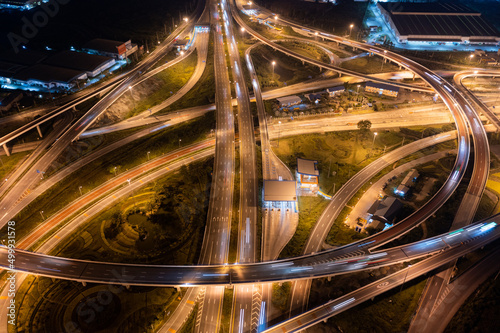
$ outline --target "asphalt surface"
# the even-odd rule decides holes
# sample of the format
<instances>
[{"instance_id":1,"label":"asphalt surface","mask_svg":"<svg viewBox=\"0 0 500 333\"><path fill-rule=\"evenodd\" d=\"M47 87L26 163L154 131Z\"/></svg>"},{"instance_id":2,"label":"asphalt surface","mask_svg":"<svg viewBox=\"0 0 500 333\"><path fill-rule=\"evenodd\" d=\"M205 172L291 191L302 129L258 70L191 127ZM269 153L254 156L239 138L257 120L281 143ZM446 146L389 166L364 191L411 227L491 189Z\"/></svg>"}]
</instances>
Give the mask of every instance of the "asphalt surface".
<instances>
[{"instance_id":1,"label":"asphalt surface","mask_svg":"<svg viewBox=\"0 0 500 333\"><path fill-rule=\"evenodd\" d=\"M249 99L248 88L246 84L237 44L234 35L236 30L230 18L223 21L226 35L226 43L228 47L228 53L232 71L238 108L237 112L239 145L239 174L240 178L239 189L239 215L236 262L241 263L255 262L257 258L257 212L259 204L257 200L258 182L257 170L256 149L253 118ZM256 331L260 310L258 305L260 298L260 286L234 286L233 303L229 331L235 333ZM222 8L226 13L230 13L228 8L229 4L222 2Z\"/></svg>"},{"instance_id":2,"label":"asphalt surface","mask_svg":"<svg viewBox=\"0 0 500 333\"><path fill-rule=\"evenodd\" d=\"M471 223L481 200L482 190L485 186L489 172L489 158L490 154L488 141L484 129L477 120L472 120L471 126L475 143L474 147L475 151L475 160L479 167L474 169L471 181L463 199L457 211L451 227L451 231L457 229ZM426 297L422 298L419 307L419 309L415 315L409 330L411 332L422 332L422 327L416 327L414 323L422 323L422 316L427 317L432 311L438 301L443 297L443 292L447 291L447 286L455 266L454 262L448 264L448 267L430 278L426 286L425 293ZM454 80L462 93L461 97L465 96L476 104L478 108L498 129L500 124L499 120L489 109L486 105L477 98L466 88L462 84L462 80L469 75L474 75L474 72L462 72L455 75ZM426 332L431 332L434 327L429 327ZM482 183L481 188L477 185Z\"/></svg>"},{"instance_id":3,"label":"asphalt surface","mask_svg":"<svg viewBox=\"0 0 500 333\"><path fill-rule=\"evenodd\" d=\"M378 55L396 63L401 67L407 68L427 82L446 104L455 119L459 135L459 150L453 172L440 190L426 205L406 219L393 227L379 234L378 240L371 237L368 239L375 239L375 246L379 246L409 231L418 225L442 206L455 190L465 171L469 156L469 133L467 125L469 125L474 139L476 153L475 165L472 179L469 184L469 193L473 196L479 196L482 192L489 169L489 150L486 157L485 153L489 148L483 127L477 124L479 117L475 114L467 101L451 86L425 67L411 60L381 48L335 36L325 32L317 31L316 33L322 38L368 51L372 54ZM304 308L309 288L296 288L291 292L298 300L292 304L292 310L294 304L300 309ZM280 23L284 23L296 28L312 32L306 28L289 20L280 19ZM253 35L267 44L277 48L270 41L250 30ZM237 21L245 25L236 11L233 15ZM287 54L305 60L303 56L285 52ZM315 235L311 234L309 239L313 239Z\"/></svg>"},{"instance_id":4,"label":"asphalt surface","mask_svg":"<svg viewBox=\"0 0 500 333\"><path fill-rule=\"evenodd\" d=\"M378 280L343 296L299 315L263 331L267 333L276 332L284 333L291 332L296 332L312 326L385 292L403 284L404 283L435 269L452 260L459 258L471 250L479 248L487 244L492 240L493 233L491 229L480 232L476 229L470 231L466 230L455 233L450 233L442 238L441 242L446 242L450 247L446 248L440 253L434 255L427 259L423 260L416 264L410 265L405 269ZM463 232L478 233L474 237L466 241L458 239ZM484 223L490 223L492 221L500 222L500 216L496 215L484 221ZM429 242L431 238L422 242Z\"/></svg>"},{"instance_id":5,"label":"asphalt surface","mask_svg":"<svg viewBox=\"0 0 500 333\"><path fill-rule=\"evenodd\" d=\"M216 150L207 223L199 263L204 264L221 264L227 261L233 204L233 198L235 163L235 136L234 119L231 101L231 91L225 55L224 43L220 21L213 18L217 13L216 4L213 0L206 5L213 7L211 21L215 27L214 36L214 62L216 89ZM200 307L195 325L195 332L218 332L224 291L222 287L210 287L205 290L204 296L200 301Z\"/></svg>"},{"instance_id":6,"label":"asphalt surface","mask_svg":"<svg viewBox=\"0 0 500 333\"><path fill-rule=\"evenodd\" d=\"M317 254L263 263L182 266L162 265L144 265L100 262L62 258L21 250L16 251L15 270L50 277L97 283L151 286L208 286L207 293L214 289L212 296L217 297L219 288L210 287L215 285L250 284L257 282L279 282L315 278L345 274L408 261L456 248L460 248L462 255L497 239L500 235L500 213L489 218L460 229L417 242L381 251L364 253L360 251L356 254L340 256L328 251ZM0 249L0 267L9 268L8 249L3 245ZM205 295L205 301L211 298ZM202 315L211 316L210 312ZM444 263L453 259L447 259Z\"/></svg>"}]
</instances>

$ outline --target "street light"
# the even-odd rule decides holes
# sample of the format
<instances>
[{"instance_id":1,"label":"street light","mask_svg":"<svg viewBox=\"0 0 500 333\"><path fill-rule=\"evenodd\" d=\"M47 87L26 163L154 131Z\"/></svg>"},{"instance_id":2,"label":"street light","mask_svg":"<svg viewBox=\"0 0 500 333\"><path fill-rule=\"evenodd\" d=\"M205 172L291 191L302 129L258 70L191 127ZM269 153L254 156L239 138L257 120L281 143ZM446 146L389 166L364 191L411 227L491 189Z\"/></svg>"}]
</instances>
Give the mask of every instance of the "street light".
<instances>
[{"instance_id":1,"label":"street light","mask_svg":"<svg viewBox=\"0 0 500 333\"><path fill-rule=\"evenodd\" d=\"M127 179L127 181L129 184L130 186L131 184L131 179Z\"/></svg>"},{"instance_id":2,"label":"street light","mask_svg":"<svg viewBox=\"0 0 500 333\"><path fill-rule=\"evenodd\" d=\"M350 27L349 37L351 38L352 30L354 26L354 24L352 24L348 27Z\"/></svg>"},{"instance_id":3,"label":"street light","mask_svg":"<svg viewBox=\"0 0 500 333\"><path fill-rule=\"evenodd\" d=\"M116 173L117 168L115 165L114 170L115 178L117 174Z\"/></svg>"},{"instance_id":4,"label":"street light","mask_svg":"<svg viewBox=\"0 0 500 333\"><path fill-rule=\"evenodd\" d=\"M147 151L147 159L149 162L149 159L150 151Z\"/></svg>"},{"instance_id":5,"label":"street light","mask_svg":"<svg viewBox=\"0 0 500 333\"><path fill-rule=\"evenodd\" d=\"M277 122L279 123L279 128L278 143L278 147L279 147L280 133L281 121Z\"/></svg>"},{"instance_id":6,"label":"street light","mask_svg":"<svg viewBox=\"0 0 500 333\"><path fill-rule=\"evenodd\" d=\"M272 76L273 82L274 80L274 70L276 62L274 61L272 61L272 72L273 70L272 74L273 72Z\"/></svg>"},{"instance_id":7,"label":"street light","mask_svg":"<svg viewBox=\"0 0 500 333\"><path fill-rule=\"evenodd\" d=\"M181 139L179 139L179 149L181 145Z\"/></svg>"},{"instance_id":8,"label":"street light","mask_svg":"<svg viewBox=\"0 0 500 333\"><path fill-rule=\"evenodd\" d=\"M375 140L378 134L377 132L374 132L374 136L372 144L372 148L373 148Z\"/></svg>"},{"instance_id":9,"label":"street light","mask_svg":"<svg viewBox=\"0 0 500 333\"><path fill-rule=\"evenodd\" d=\"M40 211L40 213L43 221L44 220L45 220L43 213L45 211Z\"/></svg>"},{"instance_id":10,"label":"street light","mask_svg":"<svg viewBox=\"0 0 500 333\"><path fill-rule=\"evenodd\" d=\"M277 23L278 15L276 15L274 16L275 24L276 26Z\"/></svg>"},{"instance_id":11,"label":"street light","mask_svg":"<svg viewBox=\"0 0 500 333\"><path fill-rule=\"evenodd\" d=\"M357 88L357 94L359 94L359 89L360 85L358 83Z\"/></svg>"},{"instance_id":12,"label":"street light","mask_svg":"<svg viewBox=\"0 0 500 333\"><path fill-rule=\"evenodd\" d=\"M474 59L474 54L470 54L469 57L469 62L470 64L473 57Z\"/></svg>"},{"instance_id":13,"label":"street light","mask_svg":"<svg viewBox=\"0 0 500 333\"><path fill-rule=\"evenodd\" d=\"M242 38L244 37L245 28L244 27L240 27L242 28L240 29Z\"/></svg>"},{"instance_id":14,"label":"street light","mask_svg":"<svg viewBox=\"0 0 500 333\"><path fill-rule=\"evenodd\" d=\"M188 18L186 17L184 17L183 20L187 23L188 22Z\"/></svg>"},{"instance_id":15,"label":"street light","mask_svg":"<svg viewBox=\"0 0 500 333\"><path fill-rule=\"evenodd\" d=\"M82 192L82 186L79 186L80 195L82 196L83 195Z\"/></svg>"},{"instance_id":16,"label":"street light","mask_svg":"<svg viewBox=\"0 0 500 333\"><path fill-rule=\"evenodd\" d=\"M133 102L134 108L134 109L136 108L135 101L132 91L132 86L129 86L128 88Z\"/></svg>"},{"instance_id":17,"label":"street light","mask_svg":"<svg viewBox=\"0 0 500 333\"><path fill-rule=\"evenodd\" d=\"M184 51L180 51L180 55L183 56L184 55Z\"/></svg>"}]
</instances>

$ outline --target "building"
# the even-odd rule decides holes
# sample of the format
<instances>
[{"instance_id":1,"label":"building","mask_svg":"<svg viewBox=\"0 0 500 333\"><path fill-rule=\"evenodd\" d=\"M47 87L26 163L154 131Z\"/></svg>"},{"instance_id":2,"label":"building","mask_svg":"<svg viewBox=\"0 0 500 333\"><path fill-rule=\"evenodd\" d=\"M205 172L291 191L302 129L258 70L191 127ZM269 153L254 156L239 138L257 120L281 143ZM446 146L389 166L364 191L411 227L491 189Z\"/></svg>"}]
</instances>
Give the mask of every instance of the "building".
<instances>
[{"instance_id":1,"label":"building","mask_svg":"<svg viewBox=\"0 0 500 333\"><path fill-rule=\"evenodd\" d=\"M297 185L299 189L306 189L312 191L318 191L319 175L319 171L317 167L317 161L297 158L297 166L296 173Z\"/></svg>"},{"instance_id":2,"label":"building","mask_svg":"<svg viewBox=\"0 0 500 333\"><path fill-rule=\"evenodd\" d=\"M95 77L115 64L115 59L110 57L73 51L62 51L46 59L43 63L48 65L66 68L85 72L89 78Z\"/></svg>"},{"instance_id":3,"label":"building","mask_svg":"<svg viewBox=\"0 0 500 333\"><path fill-rule=\"evenodd\" d=\"M40 0L0 0L0 9L4 9L27 10L31 9L42 4L43 2L47 2L47 0L44 1Z\"/></svg>"},{"instance_id":4,"label":"building","mask_svg":"<svg viewBox=\"0 0 500 333\"><path fill-rule=\"evenodd\" d=\"M384 19L390 27L395 37L400 43L417 42L434 42L438 44L452 43L456 45L460 44L491 45L497 45L500 41L500 34L495 27L486 21L481 15L481 13L475 11L462 4L458 4L454 2L408 3L409 2L387 3L378 2L377 7Z\"/></svg>"},{"instance_id":5,"label":"building","mask_svg":"<svg viewBox=\"0 0 500 333\"><path fill-rule=\"evenodd\" d=\"M16 53L13 49L9 49L0 53L0 61L24 66L28 66L40 63L48 57L47 53L38 51L28 50L23 49Z\"/></svg>"},{"instance_id":6,"label":"building","mask_svg":"<svg viewBox=\"0 0 500 333\"><path fill-rule=\"evenodd\" d=\"M76 70L52 66L44 64L36 64L17 73L11 79L12 83L24 87L25 90L36 90L36 88L40 88L48 90L58 90L62 91L72 89L78 80L87 80L87 75L85 72Z\"/></svg>"},{"instance_id":7,"label":"building","mask_svg":"<svg viewBox=\"0 0 500 333\"><path fill-rule=\"evenodd\" d=\"M371 82L367 82L365 86L365 92L369 93L373 93L381 95L383 95L391 97L397 97L399 92L399 87L394 86L387 84Z\"/></svg>"},{"instance_id":8,"label":"building","mask_svg":"<svg viewBox=\"0 0 500 333\"><path fill-rule=\"evenodd\" d=\"M264 201L269 203L276 202L293 202L297 200L296 187L296 181L264 180Z\"/></svg>"},{"instance_id":9,"label":"building","mask_svg":"<svg viewBox=\"0 0 500 333\"><path fill-rule=\"evenodd\" d=\"M294 95L292 96L284 96L286 97L277 98L277 100L280 106L282 107L286 107L299 104L302 103L302 99L299 97Z\"/></svg>"},{"instance_id":10,"label":"building","mask_svg":"<svg viewBox=\"0 0 500 333\"><path fill-rule=\"evenodd\" d=\"M373 217L368 221L375 220L379 220L391 225L393 224L397 216L397 214L403 205L400 200L394 197L387 197L382 200L376 200L367 212ZM366 227L370 226L368 224Z\"/></svg>"},{"instance_id":11,"label":"building","mask_svg":"<svg viewBox=\"0 0 500 333\"><path fill-rule=\"evenodd\" d=\"M418 179L419 175L418 171L414 169L413 169L411 170L410 170L401 183L395 190L394 193L403 197L406 196L406 195L417 179Z\"/></svg>"},{"instance_id":12,"label":"building","mask_svg":"<svg viewBox=\"0 0 500 333\"><path fill-rule=\"evenodd\" d=\"M132 54L138 50L137 44L132 44L130 40L123 42L104 39L94 39L87 43L82 47L83 51L91 54L95 54L113 58L117 60L121 60L126 59Z\"/></svg>"},{"instance_id":13,"label":"building","mask_svg":"<svg viewBox=\"0 0 500 333\"><path fill-rule=\"evenodd\" d=\"M317 93L310 93L312 94L307 94L306 96L312 104L313 103L318 104L320 102L321 98L321 94Z\"/></svg>"},{"instance_id":14,"label":"building","mask_svg":"<svg viewBox=\"0 0 500 333\"><path fill-rule=\"evenodd\" d=\"M334 97L335 95L343 93L345 91L345 87L342 85L343 86L338 86L329 88L325 91L327 91L329 95L329 97Z\"/></svg>"}]
</instances>

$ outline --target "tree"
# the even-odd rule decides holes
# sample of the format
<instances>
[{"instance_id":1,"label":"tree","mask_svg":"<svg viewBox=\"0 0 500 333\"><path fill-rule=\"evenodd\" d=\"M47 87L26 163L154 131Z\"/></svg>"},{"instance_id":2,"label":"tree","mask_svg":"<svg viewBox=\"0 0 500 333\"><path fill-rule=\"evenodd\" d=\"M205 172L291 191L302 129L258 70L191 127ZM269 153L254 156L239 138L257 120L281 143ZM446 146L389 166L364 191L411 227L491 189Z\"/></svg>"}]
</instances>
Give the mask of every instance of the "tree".
<instances>
[{"instance_id":1,"label":"tree","mask_svg":"<svg viewBox=\"0 0 500 333\"><path fill-rule=\"evenodd\" d=\"M362 120L358 122L357 127L362 131L368 130L370 129L372 124L371 121L367 120Z\"/></svg>"}]
</instances>

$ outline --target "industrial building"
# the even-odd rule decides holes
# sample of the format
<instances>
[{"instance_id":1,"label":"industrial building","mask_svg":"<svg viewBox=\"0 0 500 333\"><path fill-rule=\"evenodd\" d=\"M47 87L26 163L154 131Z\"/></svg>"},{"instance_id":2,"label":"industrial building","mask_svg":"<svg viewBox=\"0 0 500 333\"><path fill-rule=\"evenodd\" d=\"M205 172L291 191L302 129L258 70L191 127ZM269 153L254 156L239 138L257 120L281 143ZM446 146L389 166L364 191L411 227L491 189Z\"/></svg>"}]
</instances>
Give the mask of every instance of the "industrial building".
<instances>
[{"instance_id":1,"label":"industrial building","mask_svg":"<svg viewBox=\"0 0 500 333\"><path fill-rule=\"evenodd\" d=\"M381 95L383 95L391 97L397 97L399 93L399 87L394 86L387 84L371 82L367 82L365 86L365 92L369 93L373 93Z\"/></svg>"},{"instance_id":2,"label":"industrial building","mask_svg":"<svg viewBox=\"0 0 500 333\"><path fill-rule=\"evenodd\" d=\"M333 97L337 94L340 94L344 92L345 91L345 87L343 86L335 86L337 87L332 87L327 89L326 91L328 92L329 96L329 97Z\"/></svg>"},{"instance_id":3,"label":"industrial building","mask_svg":"<svg viewBox=\"0 0 500 333\"><path fill-rule=\"evenodd\" d=\"M89 78L95 77L107 69L113 66L116 62L114 58L104 56L72 51L64 51L56 54L43 61L44 64L76 70L85 72Z\"/></svg>"},{"instance_id":4,"label":"industrial building","mask_svg":"<svg viewBox=\"0 0 500 333\"><path fill-rule=\"evenodd\" d=\"M433 42L440 44L489 45L497 45L500 41L500 34L494 26L489 23L482 17L480 13L473 10L464 5L450 2L442 3L437 2L427 3L404 3L400 2L394 3L386 3L378 2L377 6L382 16L393 32L395 37L400 43L417 42Z\"/></svg>"},{"instance_id":5,"label":"industrial building","mask_svg":"<svg viewBox=\"0 0 500 333\"><path fill-rule=\"evenodd\" d=\"M27 10L31 9L47 1L37 0L0 0L0 9L4 9Z\"/></svg>"},{"instance_id":6,"label":"industrial building","mask_svg":"<svg viewBox=\"0 0 500 333\"><path fill-rule=\"evenodd\" d=\"M281 107L286 107L299 104L302 103L302 99L298 96L292 95L294 96L287 96L279 98L276 99Z\"/></svg>"},{"instance_id":7,"label":"industrial building","mask_svg":"<svg viewBox=\"0 0 500 333\"><path fill-rule=\"evenodd\" d=\"M11 79L11 83L25 88L25 90L31 90L34 88L41 88L45 90L68 90L74 87L77 80L86 80L87 76L86 72L43 64L37 64L15 74Z\"/></svg>"},{"instance_id":8,"label":"industrial building","mask_svg":"<svg viewBox=\"0 0 500 333\"><path fill-rule=\"evenodd\" d=\"M105 39L93 39L84 45L82 48L83 51L91 54L95 54L113 58L117 60L121 60L126 59L132 54L138 50L137 44L132 44L130 39L125 42L109 40Z\"/></svg>"}]
</instances>

